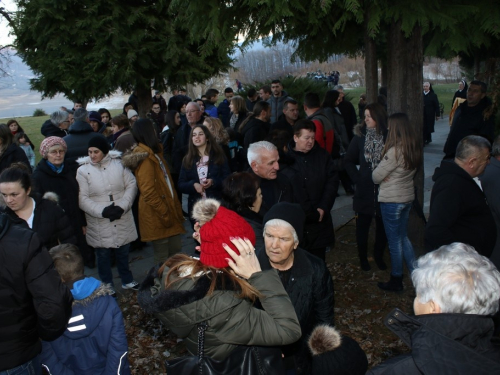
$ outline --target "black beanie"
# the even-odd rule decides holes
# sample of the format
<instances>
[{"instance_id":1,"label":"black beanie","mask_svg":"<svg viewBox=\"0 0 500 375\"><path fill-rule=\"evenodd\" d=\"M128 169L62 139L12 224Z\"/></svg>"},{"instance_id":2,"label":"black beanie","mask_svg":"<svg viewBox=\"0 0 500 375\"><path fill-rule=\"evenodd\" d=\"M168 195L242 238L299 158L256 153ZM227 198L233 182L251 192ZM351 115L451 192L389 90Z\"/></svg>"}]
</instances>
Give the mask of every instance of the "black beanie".
<instances>
[{"instance_id":1,"label":"black beanie","mask_svg":"<svg viewBox=\"0 0 500 375\"><path fill-rule=\"evenodd\" d=\"M109 153L110 149L109 145L107 141L103 136L99 135L94 137L89 140L88 144L88 148L93 147L97 148L102 151L105 155Z\"/></svg>"},{"instance_id":2,"label":"black beanie","mask_svg":"<svg viewBox=\"0 0 500 375\"><path fill-rule=\"evenodd\" d=\"M302 241L305 216L304 212L299 204L294 204L286 202L281 202L273 205L265 215L263 221L263 226L269 221L273 219L280 219L285 221L291 225L295 230L299 239L299 243Z\"/></svg>"}]
</instances>

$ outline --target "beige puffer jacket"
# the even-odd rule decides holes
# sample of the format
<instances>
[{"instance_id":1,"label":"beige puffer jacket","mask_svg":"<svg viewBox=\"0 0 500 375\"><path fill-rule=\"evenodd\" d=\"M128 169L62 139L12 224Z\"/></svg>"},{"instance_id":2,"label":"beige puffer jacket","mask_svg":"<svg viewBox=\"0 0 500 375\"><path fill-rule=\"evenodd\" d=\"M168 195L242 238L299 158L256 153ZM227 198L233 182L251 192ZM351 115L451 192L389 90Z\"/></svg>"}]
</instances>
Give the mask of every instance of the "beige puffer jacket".
<instances>
[{"instance_id":1,"label":"beige puffer jacket","mask_svg":"<svg viewBox=\"0 0 500 375\"><path fill-rule=\"evenodd\" d=\"M135 178L131 172L123 166L120 159L121 153L117 151L111 151L98 163L92 163L89 156L77 159L80 166L76 176L79 186L79 206L85 212L87 223L87 231L86 238L89 245L95 248L117 248L133 241L138 237L131 210L133 202L137 193L137 187ZM102 213L103 209L113 203L125 210L121 218L112 222L107 218L103 218Z\"/></svg>"},{"instance_id":2,"label":"beige puffer jacket","mask_svg":"<svg viewBox=\"0 0 500 375\"><path fill-rule=\"evenodd\" d=\"M398 154L398 158L396 159L395 147L391 147L383 157L379 164L372 173L373 182L380 185L378 200L379 202L390 203L411 203L414 199L414 188L413 177L415 174L416 170L408 170L404 168L404 160L401 153Z\"/></svg>"}]
</instances>

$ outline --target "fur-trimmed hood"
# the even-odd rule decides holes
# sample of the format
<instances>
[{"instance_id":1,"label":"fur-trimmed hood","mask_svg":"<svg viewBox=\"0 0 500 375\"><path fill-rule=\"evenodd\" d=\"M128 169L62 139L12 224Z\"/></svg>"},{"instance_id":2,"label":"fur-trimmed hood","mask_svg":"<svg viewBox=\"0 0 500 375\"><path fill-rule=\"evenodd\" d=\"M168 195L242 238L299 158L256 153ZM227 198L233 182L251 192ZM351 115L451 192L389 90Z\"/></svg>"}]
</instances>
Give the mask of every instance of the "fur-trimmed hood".
<instances>
[{"instance_id":1,"label":"fur-trimmed hood","mask_svg":"<svg viewBox=\"0 0 500 375\"><path fill-rule=\"evenodd\" d=\"M84 299L78 300L75 299L73 302L73 306L78 305L86 306L90 304L95 300L100 297L106 296L108 295L112 296L114 292L111 286L107 284L103 283L101 283L99 287L97 287L93 293Z\"/></svg>"},{"instance_id":2,"label":"fur-trimmed hood","mask_svg":"<svg viewBox=\"0 0 500 375\"><path fill-rule=\"evenodd\" d=\"M149 152L138 149L138 147L132 148L132 152L129 152L122 157L122 163L124 166L132 171L135 171L138 167L145 159L149 157Z\"/></svg>"},{"instance_id":3,"label":"fur-trimmed hood","mask_svg":"<svg viewBox=\"0 0 500 375\"><path fill-rule=\"evenodd\" d=\"M193 284L192 288L185 290L174 289L164 290L161 284L165 282L164 278L168 272L167 266L163 272L162 278L157 277L161 263L151 269L141 285L137 297L139 305L148 313L160 313L186 305L202 299L206 296L210 288L211 280L208 275L203 275L194 280L186 276L185 280ZM234 290L232 283L228 279L223 283L220 276L215 290ZM183 281L178 281L179 285Z\"/></svg>"},{"instance_id":4,"label":"fur-trimmed hood","mask_svg":"<svg viewBox=\"0 0 500 375\"><path fill-rule=\"evenodd\" d=\"M337 349L341 345L342 341L341 335L334 327L322 324L316 327L311 334L308 340L308 345L311 351L314 356L322 354Z\"/></svg>"},{"instance_id":5,"label":"fur-trimmed hood","mask_svg":"<svg viewBox=\"0 0 500 375\"><path fill-rule=\"evenodd\" d=\"M82 165L89 164L96 165L105 164L111 160L112 159L120 159L122 155L121 151L112 150L98 163L92 163L90 157L88 156L79 157L76 161L80 166Z\"/></svg>"},{"instance_id":6,"label":"fur-trimmed hood","mask_svg":"<svg viewBox=\"0 0 500 375\"><path fill-rule=\"evenodd\" d=\"M356 136L363 137L366 135L366 125L365 123L361 123L354 126L353 130L353 134Z\"/></svg>"}]
</instances>

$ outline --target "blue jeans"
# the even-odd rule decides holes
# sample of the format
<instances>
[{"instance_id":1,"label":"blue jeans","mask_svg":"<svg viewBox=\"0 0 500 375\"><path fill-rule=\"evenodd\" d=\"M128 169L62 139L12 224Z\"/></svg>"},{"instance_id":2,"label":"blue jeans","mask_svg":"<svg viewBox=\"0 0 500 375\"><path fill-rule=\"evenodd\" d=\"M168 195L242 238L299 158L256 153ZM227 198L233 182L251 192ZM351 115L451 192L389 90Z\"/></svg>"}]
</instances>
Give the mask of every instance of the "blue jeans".
<instances>
[{"instance_id":1,"label":"blue jeans","mask_svg":"<svg viewBox=\"0 0 500 375\"><path fill-rule=\"evenodd\" d=\"M111 266L111 259L110 254L112 250L115 250L115 256L116 266L122 282L122 285L127 284L133 281L133 276L129 268L128 259L129 250L130 244L126 244L118 248L112 249L102 248L95 248L95 252L99 276L102 282L113 285L113 276Z\"/></svg>"},{"instance_id":2,"label":"blue jeans","mask_svg":"<svg viewBox=\"0 0 500 375\"><path fill-rule=\"evenodd\" d=\"M382 217L389 246L392 267L391 274L397 277L401 277L403 273L403 258L410 273L414 270L414 265L415 257L412 245L407 236L407 229L410 210L413 203L386 203L380 202Z\"/></svg>"},{"instance_id":3,"label":"blue jeans","mask_svg":"<svg viewBox=\"0 0 500 375\"><path fill-rule=\"evenodd\" d=\"M41 365L39 355L36 356L36 357L29 361L25 363L14 368L8 370L0 371L0 375L41 375Z\"/></svg>"}]
</instances>

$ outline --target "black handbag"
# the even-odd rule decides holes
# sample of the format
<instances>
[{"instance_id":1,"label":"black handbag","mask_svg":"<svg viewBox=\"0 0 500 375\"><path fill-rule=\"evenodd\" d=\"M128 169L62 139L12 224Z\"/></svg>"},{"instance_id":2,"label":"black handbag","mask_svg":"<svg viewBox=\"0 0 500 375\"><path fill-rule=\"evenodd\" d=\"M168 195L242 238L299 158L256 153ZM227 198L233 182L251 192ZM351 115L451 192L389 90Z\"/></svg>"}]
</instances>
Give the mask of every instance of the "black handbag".
<instances>
[{"instance_id":1,"label":"black handbag","mask_svg":"<svg viewBox=\"0 0 500 375\"><path fill-rule=\"evenodd\" d=\"M170 361L166 360L165 363L167 375L265 375L272 374L281 375L285 374L284 366L280 349L275 347L243 346L238 346L226 359L219 361L204 356L204 345L205 331L207 327L207 321L198 324L198 355L178 358Z\"/></svg>"}]
</instances>

